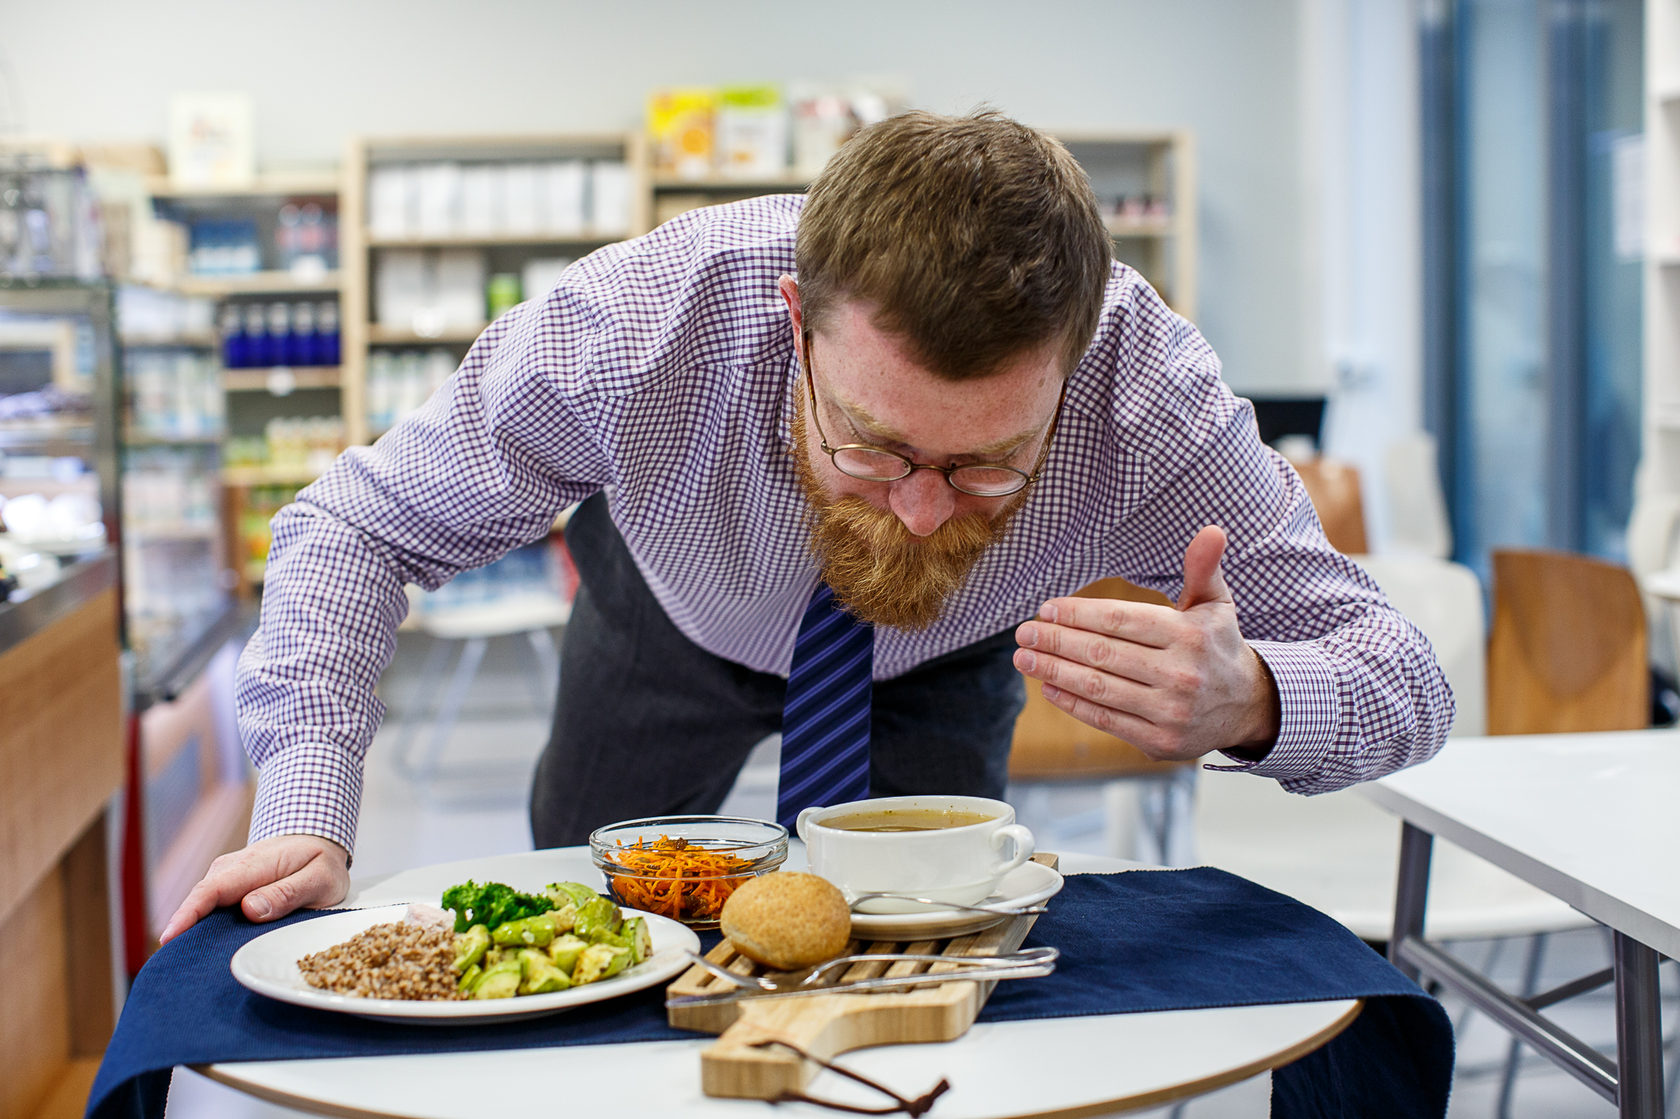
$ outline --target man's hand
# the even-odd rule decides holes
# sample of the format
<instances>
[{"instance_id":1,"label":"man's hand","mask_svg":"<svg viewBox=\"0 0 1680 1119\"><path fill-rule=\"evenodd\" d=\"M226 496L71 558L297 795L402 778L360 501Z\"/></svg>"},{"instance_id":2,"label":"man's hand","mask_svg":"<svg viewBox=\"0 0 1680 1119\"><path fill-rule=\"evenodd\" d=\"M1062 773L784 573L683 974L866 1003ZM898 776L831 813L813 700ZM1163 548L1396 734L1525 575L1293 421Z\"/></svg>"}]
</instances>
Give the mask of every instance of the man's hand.
<instances>
[{"instance_id":1,"label":"man's hand","mask_svg":"<svg viewBox=\"0 0 1680 1119\"><path fill-rule=\"evenodd\" d=\"M1019 626L1014 664L1021 672L1044 682L1043 696L1087 724L1128 741L1156 760L1189 760L1219 749L1244 748L1262 755L1277 738L1280 720L1279 700L1269 672L1239 632L1233 600L1219 568L1228 539L1221 527L1205 526L1184 553L1184 591L1177 606L1077 597L1053 599L1041 608L1038 619Z\"/></svg>"},{"instance_id":2,"label":"man's hand","mask_svg":"<svg viewBox=\"0 0 1680 1119\"><path fill-rule=\"evenodd\" d=\"M340 845L319 836L297 834L271 837L214 859L203 879L195 885L160 934L160 943L166 943L217 908L240 902L243 913L255 923L278 919L302 907L325 907L343 900L349 889L348 854Z\"/></svg>"}]
</instances>

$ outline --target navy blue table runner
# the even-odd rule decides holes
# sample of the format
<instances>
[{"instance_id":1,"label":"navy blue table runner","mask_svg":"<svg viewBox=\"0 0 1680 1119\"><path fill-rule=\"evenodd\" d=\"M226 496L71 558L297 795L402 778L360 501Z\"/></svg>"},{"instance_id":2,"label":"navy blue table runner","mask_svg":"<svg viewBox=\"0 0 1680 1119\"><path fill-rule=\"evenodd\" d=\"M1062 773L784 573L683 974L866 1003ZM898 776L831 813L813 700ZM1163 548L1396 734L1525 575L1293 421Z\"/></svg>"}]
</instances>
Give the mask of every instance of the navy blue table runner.
<instances>
[{"instance_id":1,"label":"navy blue table runner","mask_svg":"<svg viewBox=\"0 0 1680 1119\"><path fill-rule=\"evenodd\" d=\"M1273 1074L1272 1114L1279 1119L1355 1116L1444 1117L1454 1060L1451 1025L1441 1006L1343 927L1299 902L1216 869L1071 875L1026 942L1057 946L1063 954L1054 976L998 985L979 1017L990 1021L1352 998L1368 1000L1354 1023L1329 1043ZM173 1066L235 1061L390 1055L677 1039L696 1035L666 1025L662 986L560 1013L495 1025L398 1025L285 1004L249 992L233 979L227 964L238 947L276 925L253 925L231 909L217 912L154 954L135 981L89 1096L87 1119L162 1119ZM1113 1060L1148 1059L1147 1054L1115 1053ZM320 915L311 913L284 919L288 923Z\"/></svg>"}]
</instances>

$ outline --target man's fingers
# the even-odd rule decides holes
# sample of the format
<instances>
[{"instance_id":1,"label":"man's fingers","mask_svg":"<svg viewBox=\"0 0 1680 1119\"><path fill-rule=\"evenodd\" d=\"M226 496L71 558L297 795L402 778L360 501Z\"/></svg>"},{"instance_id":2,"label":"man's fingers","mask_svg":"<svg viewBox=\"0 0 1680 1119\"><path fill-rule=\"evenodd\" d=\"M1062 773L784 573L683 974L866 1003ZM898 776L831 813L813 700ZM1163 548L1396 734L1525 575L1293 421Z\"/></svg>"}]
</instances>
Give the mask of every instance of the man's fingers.
<instances>
[{"instance_id":1,"label":"man's fingers","mask_svg":"<svg viewBox=\"0 0 1680 1119\"><path fill-rule=\"evenodd\" d=\"M1177 607L1182 611L1207 602L1232 602L1232 596L1219 568L1227 543L1226 534L1220 526L1208 525L1198 532L1186 550L1184 561L1184 586Z\"/></svg>"},{"instance_id":2,"label":"man's fingers","mask_svg":"<svg viewBox=\"0 0 1680 1119\"><path fill-rule=\"evenodd\" d=\"M1016 667L1024 673L1062 690L1081 696L1105 707L1133 711L1146 701L1151 689L1145 684L1109 669L1094 668L1078 660L1052 656L1035 649L1018 651L1015 658Z\"/></svg>"},{"instance_id":3,"label":"man's fingers","mask_svg":"<svg viewBox=\"0 0 1680 1119\"><path fill-rule=\"evenodd\" d=\"M1068 597L1049 600L1041 607L1037 619L1024 624L1018 632L1018 639L1026 627L1047 623L1067 629L1115 637L1140 645L1163 648L1169 645L1183 624L1175 609L1161 604L1102 598Z\"/></svg>"},{"instance_id":4,"label":"man's fingers","mask_svg":"<svg viewBox=\"0 0 1680 1119\"><path fill-rule=\"evenodd\" d=\"M1047 672L1060 671L1065 679L1052 681L1083 691L1065 675L1078 669L1148 684L1160 684L1165 663L1157 647L1079 629L1031 621L1020 627L1016 635L1023 652L1029 652L1043 663L1037 671L1024 667L1020 670L1040 679L1053 680Z\"/></svg>"},{"instance_id":5,"label":"man's fingers","mask_svg":"<svg viewBox=\"0 0 1680 1119\"><path fill-rule=\"evenodd\" d=\"M247 917L258 922L276 919L301 908L334 904L345 896L347 884L340 885L327 859L323 856L312 860L300 870L285 878L245 894L241 908Z\"/></svg>"},{"instance_id":6,"label":"man's fingers","mask_svg":"<svg viewBox=\"0 0 1680 1119\"><path fill-rule=\"evenodd\" d=\"M204 877L193 887L167 923L160 937L160 943L165 943L218 908L238 903L250 891L265 885L273 880L273 873L266 863L249 858L244 851L218 858L211 866Z\"/></svg>"},{"instance_id":7,"label":"man's fingers","mask_svg":"<svg viewBox=\"0 0 1680 1119\"><path fill-rule=\"evenodd\" d=\"M213 883L209 877L195 885L166 924L160 935L160 943L166 943L222 905L232 903L240 894L236 894L225 902L221 900L221 887L219 883Z\"/></svg>"},{"instance_id":8,"label":"man's fingers","mask_svg":"<svg viewBox=\"0 0 1680 1119\"><path fill-rule=\"evenodd\" d=\"M239 904L247 918L256 921L274 920L301 907L329 905L341 901L348 891L347 853L341 846L316 836L292 835L273 837L236 852L219 857L170 918L159 938L165 944L217 908Z\"/></svg>"}]
</instances>

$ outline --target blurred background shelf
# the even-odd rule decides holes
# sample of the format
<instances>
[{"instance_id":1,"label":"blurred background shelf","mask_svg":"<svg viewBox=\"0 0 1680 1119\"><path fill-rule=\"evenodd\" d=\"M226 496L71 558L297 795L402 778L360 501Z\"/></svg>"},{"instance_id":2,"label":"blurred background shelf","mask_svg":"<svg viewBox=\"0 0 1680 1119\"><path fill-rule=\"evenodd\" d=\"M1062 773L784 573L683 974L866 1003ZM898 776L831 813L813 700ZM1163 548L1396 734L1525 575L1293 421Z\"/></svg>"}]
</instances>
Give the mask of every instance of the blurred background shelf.
<instances>
[{"instance_id":1,"label":"blurred background shelf","mask_svg":"<svg viewBox=\"0 0 1680 1119\"><path fill-rule=\"evenodd\" d=\"M183 277L178 281L178 289L186 294L220 297L238 295L277 294L336 294L340 288L339 274L331 272L317 275L275 271L260 271L243 274L213 275L191 275Z\"/></svg>"}]
</instances>

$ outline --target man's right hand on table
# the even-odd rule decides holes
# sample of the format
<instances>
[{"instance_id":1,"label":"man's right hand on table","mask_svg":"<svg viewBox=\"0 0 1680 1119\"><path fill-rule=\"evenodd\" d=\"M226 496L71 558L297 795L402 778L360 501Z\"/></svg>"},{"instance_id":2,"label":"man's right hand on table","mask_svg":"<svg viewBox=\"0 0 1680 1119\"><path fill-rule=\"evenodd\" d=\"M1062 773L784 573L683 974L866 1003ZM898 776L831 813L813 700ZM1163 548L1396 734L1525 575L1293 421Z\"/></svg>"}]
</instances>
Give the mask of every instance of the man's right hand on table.
<instances>
[{"instance_id":1,"label":"man's right hand on table","mask_svg":"<svg viewBox=\"0 0 1680 1119\"><path fill-rule=\"evenodd\" d=\"M256 923L278 919L300 908L330 906L342 901L349 891L348 852L336 843L318 836L297 834L271 837L217 858L169 920L159 938L165 944L217 908L239 903L245 916Z\"/></svg>"}]
</instances>

